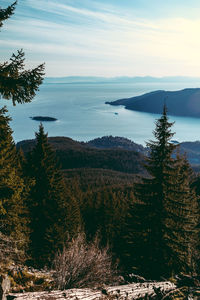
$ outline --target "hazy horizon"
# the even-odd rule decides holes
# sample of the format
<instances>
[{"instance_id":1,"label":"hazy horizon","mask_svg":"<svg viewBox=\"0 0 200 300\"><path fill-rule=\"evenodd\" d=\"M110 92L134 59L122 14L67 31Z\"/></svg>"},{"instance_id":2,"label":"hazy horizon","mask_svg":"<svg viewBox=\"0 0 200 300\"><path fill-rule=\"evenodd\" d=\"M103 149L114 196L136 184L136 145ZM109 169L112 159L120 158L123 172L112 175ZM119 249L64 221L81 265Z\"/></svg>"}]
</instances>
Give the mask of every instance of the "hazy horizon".
<instances>
[{"instance_id":1,"label":"hazy horizon","mask_svg":"<svg viewBox=\"0 0 200 300\"><path fill-rule=\"evenodd\" d=\"M176 80L174 81L179 80L183 81L186 80L200 80L200 76L178 76L152 76L148 75L144 76L125 76L127 75L119 76L110 76L86 75L65 75L61 76L46 76L43 78L48 79L57 79L62 78L60 79L69 78L84 78L103 79L113 80L112 79L118 80L125 79L130 80L128 79L139 80L137 79L146 80L163 80L167 79Z\"/></svg>"},{"instance_id":2,"label":"hazy horizon","mask_svg":"<svg viewBox=\"0 0 200 300\"><path fill-rule=\"evenodd\" d=\"M189 78L193 79L200 78L200 76L186 76L181 75L173 76L153 76L149 75L141 76L134 75L136 76L130 76L126 75L120 76L107 76L89 75L80 75L76 74L78 75L72 75L54 76L45 76L45 78L62 78L69 77L67 78L74 77L83 77L100 78L106 78L110 79L115 78L152 78L156 79L173 78Z\"/></svg>"}]
</instances>

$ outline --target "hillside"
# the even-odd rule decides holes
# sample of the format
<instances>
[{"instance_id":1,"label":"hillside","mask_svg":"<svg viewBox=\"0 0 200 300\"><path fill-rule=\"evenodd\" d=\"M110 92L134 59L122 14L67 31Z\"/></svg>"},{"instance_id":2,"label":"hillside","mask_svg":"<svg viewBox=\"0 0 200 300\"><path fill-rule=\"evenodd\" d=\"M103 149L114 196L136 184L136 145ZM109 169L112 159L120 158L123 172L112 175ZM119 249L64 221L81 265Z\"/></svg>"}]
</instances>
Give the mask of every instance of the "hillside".
<instances>
[{"instance_id":1,"label":"hillside","mask_svg":"<svg viewBox=\"0 0 200 300\"><path fill-rule=\"evenodd\" d=\"M194 171L199 172L200 172L200 141L197 141L193 142L186 142L180 143L180 151L183 155L185 153Z\"/></svg>"},{"instance_id":2,"label":"hillside","mask_svg":"<svg viewBox=\"0 0 200 300\"><path fill-rule=\"evenodd\" d=\"M161 114L162 112L164 101L167 105L169 115L185 116L190 117L200 117L200 88L189 88L184 90L176 91L167 91L161 90L155 91L138 96L130 98L122 99L111 102L106 102L106 104L115 105L115 106L119 105L123 105L126 109L152 113Z\"/></svg>"},{"instance_id":3,"label":"hillside","mask_svg":"<svg viewBox=\"0 0 200 300\"><path fill-rule=\"evenodd\" d=\"M142 165L143 159L143 155L139 152L113 148L114 149L100 149L89 147L86 143L77 142L69 138L63 137L50 137L48 140L49 142L55 150L61 163L63 169L88 168L108 169L111 170L127 173L139 174L144 172ZM26 140L18 143L17 146L19 148L21 147L25 154L32 149L35 143L35 140Z\"/></svg>"},{"instance_id":4,"label":"hillside","mask_svg":"<svg viewBox=\"0 0 200 300\"><path fill-rule=\"evenodd\" d=\"M130 173L135 174L144 172L141 162L143 162L143 156L148 154L148 149L128 139L121 137L105 136L103 137L94 139L86 143L78 142L66 137L53 137L49 138L49 141L57 153L62 164L63 169L87 168L88 169L111 170L126 173ZM184 142L180 143L180 151L182 154L186 153L188 159L193 168L196 172L200 172L200 140L195 142ZM18 143L17 148L21 147L25 153L32 149L35 143L35 140L26 140Z\"/></svg>"},{"instance_id":5,"label":"hillside","mask_svg":"<svg viewBox=\"0 0 200 300\"><path fill-rule=\"evenodd\" d=\"M102 149L122 149L126 150L139 152L145 154L147 154L147 152L146 148L141 145L134 142L126 138L122 137L104 136L103 137L94 139L86 143L85 144L90 147Z\"/></svg>"},{"instance_id":6,"label":"hillside","mask_svg":"<svg viewBox=\"0 0 200 300\"><path fill-rule=\"evenodd\" d=\"M101 138L97 138L86 143L86 145L92 147L102 149L123 149L127 150L132 151L132 150L140 153L144 155L148 155L148 149L126 138L121 137L105 136ZM200 141L196 141L194 142L184 142L180 143L176 142L180 147L180 153L182 154L186 154L189 161L195 171L198 172L200 171Z\"/></svg>"}]
</instances>

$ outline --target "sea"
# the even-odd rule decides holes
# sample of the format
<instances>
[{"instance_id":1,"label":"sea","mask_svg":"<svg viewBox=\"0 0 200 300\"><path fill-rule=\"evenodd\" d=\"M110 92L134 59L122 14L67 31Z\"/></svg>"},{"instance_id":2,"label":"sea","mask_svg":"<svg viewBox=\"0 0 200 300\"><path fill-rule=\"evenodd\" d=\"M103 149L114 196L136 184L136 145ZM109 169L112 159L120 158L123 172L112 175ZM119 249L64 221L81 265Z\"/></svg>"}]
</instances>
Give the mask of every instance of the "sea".
<instances>
[{"instance_id":1,"label":"sea","mask_svg":"<svg viewBox=\"0 0 200 300\"><path fill-rule=\"evenodd\" d=\"M107 101L113 101L119 99L131 97L157 90L179 90L185 88L195 88L200 86L200 82L189 83L187 86L186 82L165 83L161 82L147 83L118 83L104 83L46 83L42 84L34 99L31 103L12 105L11 101L0 99L1 103L1 107L6 105L8 109L8 113L12 119L10 125L13 131L13 137L15 142L35 138L35 134L38 130L39 122L31 119L31 117L38 116L47 116L56 118L57 122L43 122L44 127L49 137L56 136L62 136L69 137L78 141L88 141L98 137L107 136L116 136L125 137L135 142L143 145L150 140L154 139L153 134L155 123L159 115L128 110L121 106L112 106L104 103ZM175 134L173 139L179 142L200 140L200 119L195 118L168 116L170 121L175 122L172 129Z\"/></svg>"}]
</instances>

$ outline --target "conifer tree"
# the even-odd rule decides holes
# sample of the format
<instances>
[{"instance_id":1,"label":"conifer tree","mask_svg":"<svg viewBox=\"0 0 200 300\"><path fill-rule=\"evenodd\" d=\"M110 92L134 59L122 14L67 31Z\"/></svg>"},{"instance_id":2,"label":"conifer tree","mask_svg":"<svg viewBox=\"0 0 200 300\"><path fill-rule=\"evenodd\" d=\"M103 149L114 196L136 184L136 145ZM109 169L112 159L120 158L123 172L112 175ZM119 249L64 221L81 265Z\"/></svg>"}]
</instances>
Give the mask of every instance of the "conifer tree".
<instances>
[{"instance_id":1,"label":"conifer tree","mask_svg":"<svg viewBox=\"0 0 200 300\"><path fill-rule=\"evenodd\" d=\"M168 190L168 200L165 205L166 215L166 231L165 238L168 251L168 268L175 273L185 272L183 273L195 273L197 270L197 257L196 257L198 241L198 228L197 230L199 212L198 207L198 200L194 190L190 185L190 181L192 177L193 172L185 156L181 157L178 152L175 161L175 166L173 180L173 190Z\"/></svg>"},{"instance_id":2,"label":"conifer tree","mask_svg":"<svg viewBox=\"0 0 200 300\"><path fill-rule=\"evenodd\" d=\"M29 186L29 182L25 182L22 178L23 173L12 137L12 131L9 125L10 118L6 114L7 110L4 106L0 111L0 231L7 236L15 237L17 249L25 251L28 240L28 235L26 202L28 201ZM12 100L13 106L17 103L23 103L30 102L33 98L39 86L42 82L44 73L44 65L42 64L31 70L24 70L24 54L23 50L19 50L17 54L13 54L9 62L0 63L0 97L8 100ZM4 22L13 15L17 4L17 0L12 4L4 9L0 7L0 28L2 27Z\"/></svg>"},{"instance_id":3,"label":"conifer tree","mask_svg":"<svg viewBox=\"0 0 200 300\"><path fill-rule=\"evenodd\" d=\"M0 231L4 234L11 237L15 238L17 247L24 250L27 245L28 239L27 214L27 210L25 206L25 199L27 195L27 188L24 183L23 179L20 177L20 173L16 163L16 159L17 155L15 145L12 136L12 131L9 125L10 118L6 115L7 111L5 107L0 110Z\"/></svg>"},{"instance_id":4,"label":"conifer tree","mask_svg":"<svg viewBox=\"0 0 200 300\"><path fill-rule=\"evenodd\" d=\"M175 146L170 141L172 136L174 135L171 131L172 123L170 123L168 119L166 106L164 105L162 117L156 121L156 127L154 131L155 141L151 141L146 145L150 150L149 156L147 159L146 168L150 176L150 178L143 179L143 184L139 186L138 193L138 197L142 203L139 206L139 214L142 220L141 227L141 232L143 232L144 241L145 243L143 249L138 249L143 255L144 272L148 274L152 272L153 277L158 277L162 274L165 274L166 269L165 260L165 254L166 246L164 242L164 235L166 230L165 225L166 214L165 213L165 206L167 198L167 192L173 184L171 174L174 166L174 162L171 156Z\"/></svg>"},{"instance_id":5,"label":"conifer tree","mask_svg":"<svg viewBox=\"0 0 200 300\"><path fill-rule=\"evenodd\" d=\"M27 168L29 176L34 179L35 183L31 191L31 202L29 207L31 216L31 233L30 237L31 241L31 254L36 263L42 265L48 264L54 255L56 250L62 247L64 243L68 240L70 235L77 231L80 225L80 218L79 209L75 199L69 199L73 202L70 203L67 195L66 186L62 175L59 169L55 155L55 154L48 142L47 136L44 132L43 126L41 123L38 134L36 132L36 144L29 156L28 161ZM74 221L70 224L69 219L69 210L71 214L70 219Z\"/></svg>"},{"instance_id":6,"label":"conifer tree","mask_svg":"<svg viewBox=\"0 0 200 300\"><path fill-rule=\"evenodd\" d=\"M35 68L30 70L24 70L25 65L24 64L25 59L23 49L17 51L17 54L13 54L11 58L10 57L10 62L6 61L7 62L0 63L0 94L3 98L8 100L11 99L14 105L17 103L24 103L31 102L39 86L42 82L44 73L44 63ZM10 17L13 14L16 7L17 1L15 1L12 5L8 6L5 10L0 7L0 27L2 27L4 21Z\"/></svg>"},{"instance_id":7,"label":"conifer tree","mask_svg":"<svg viewBox=\"0 0 200 300\"><path fill-rule=\"evenodd\" d=\"M193 179L192 184L191 182L191 187L194 189L196 197L197 197L198 201L198 213L199 211L198 218L198 226L197 224L198 232L197 245L196 258L195 256L196 264L198 269L197 274L200 274L200 242L200 176L198 173Z\"/></svg>"},{"instance_id":8,"label":"conifer tree","mask_svg":"<svg viewBox=\"0 0 200 300\"><path fill-rule=\"evenodd\" d=\"M3 25L3 21L4 21L10 17L12 15L13 15L17 2L16 0L12 5L9 6L5 9L0 8L0 27L4 26Z\"/></svg>"},{"instance_id":9,"label":"conifer tree","mask_svg":"<svg viewBox=\"0 0 200 300\"><path fill-rule=\"evenodd\" d=\"M191 269L192 261L192 255L188 253L192 250L195 233L197 206L196 198L194 192L190 190L189 183L190 169L186 160L178 156L177 159L172 158L173 151L175 150L175 145L169 142L172 136L171 128L173 124L168 121L167 110L164 105L163 114L157 121L154 135L157 140L147 143L150 153L145 166L149 174L149 178L143 178L142 183L137 185L136 192L138 203L133 204L130 212L130 216L127 223L128 228L127 245L125 256L126 263L137 271L148 277L158 278L161 276L170 276L173 272L188 271Z\"/></svg>"}]
</instances>

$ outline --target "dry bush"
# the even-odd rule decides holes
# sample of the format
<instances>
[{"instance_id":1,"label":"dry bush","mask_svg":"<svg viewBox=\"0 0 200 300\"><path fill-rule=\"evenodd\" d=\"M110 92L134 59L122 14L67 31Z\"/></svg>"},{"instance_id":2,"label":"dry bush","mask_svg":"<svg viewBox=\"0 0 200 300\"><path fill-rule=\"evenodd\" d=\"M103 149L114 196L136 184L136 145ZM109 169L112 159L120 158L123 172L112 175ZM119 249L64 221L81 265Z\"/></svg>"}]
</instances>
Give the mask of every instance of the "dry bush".
<instances>
[{"instance_id":1,"label":"dry bush","mask_svg":"<svg viewBox=\"0 0 200 300\"><path fill-rule=\"evenodd\" d=\"M62 252L57 253L53 264L54 274L54 278L56 286L60 289L78 288L87 287L98 287L104 284L108 284L113 283L116 277L116 266L113 266L111 256L108 252L108 248L99 249L99 242L97 238L92 242L87 243L84 234L79 234L78 237L71 242L68 248L65 247Z\"/></svg>"},{"instance_id":2,"label":"dry bush","mask_svg":"<svg viewBox=\"0 0 200 300\"><path fill-rule=\"evenodd\" d=\"M11 262L18 262L23 260L24 256L24 252L18 249L17 246L18 241L17 241L10 237L5 235L0 231L0 265L4 264L5 265Z\"/></svg>"}]
</instances>

